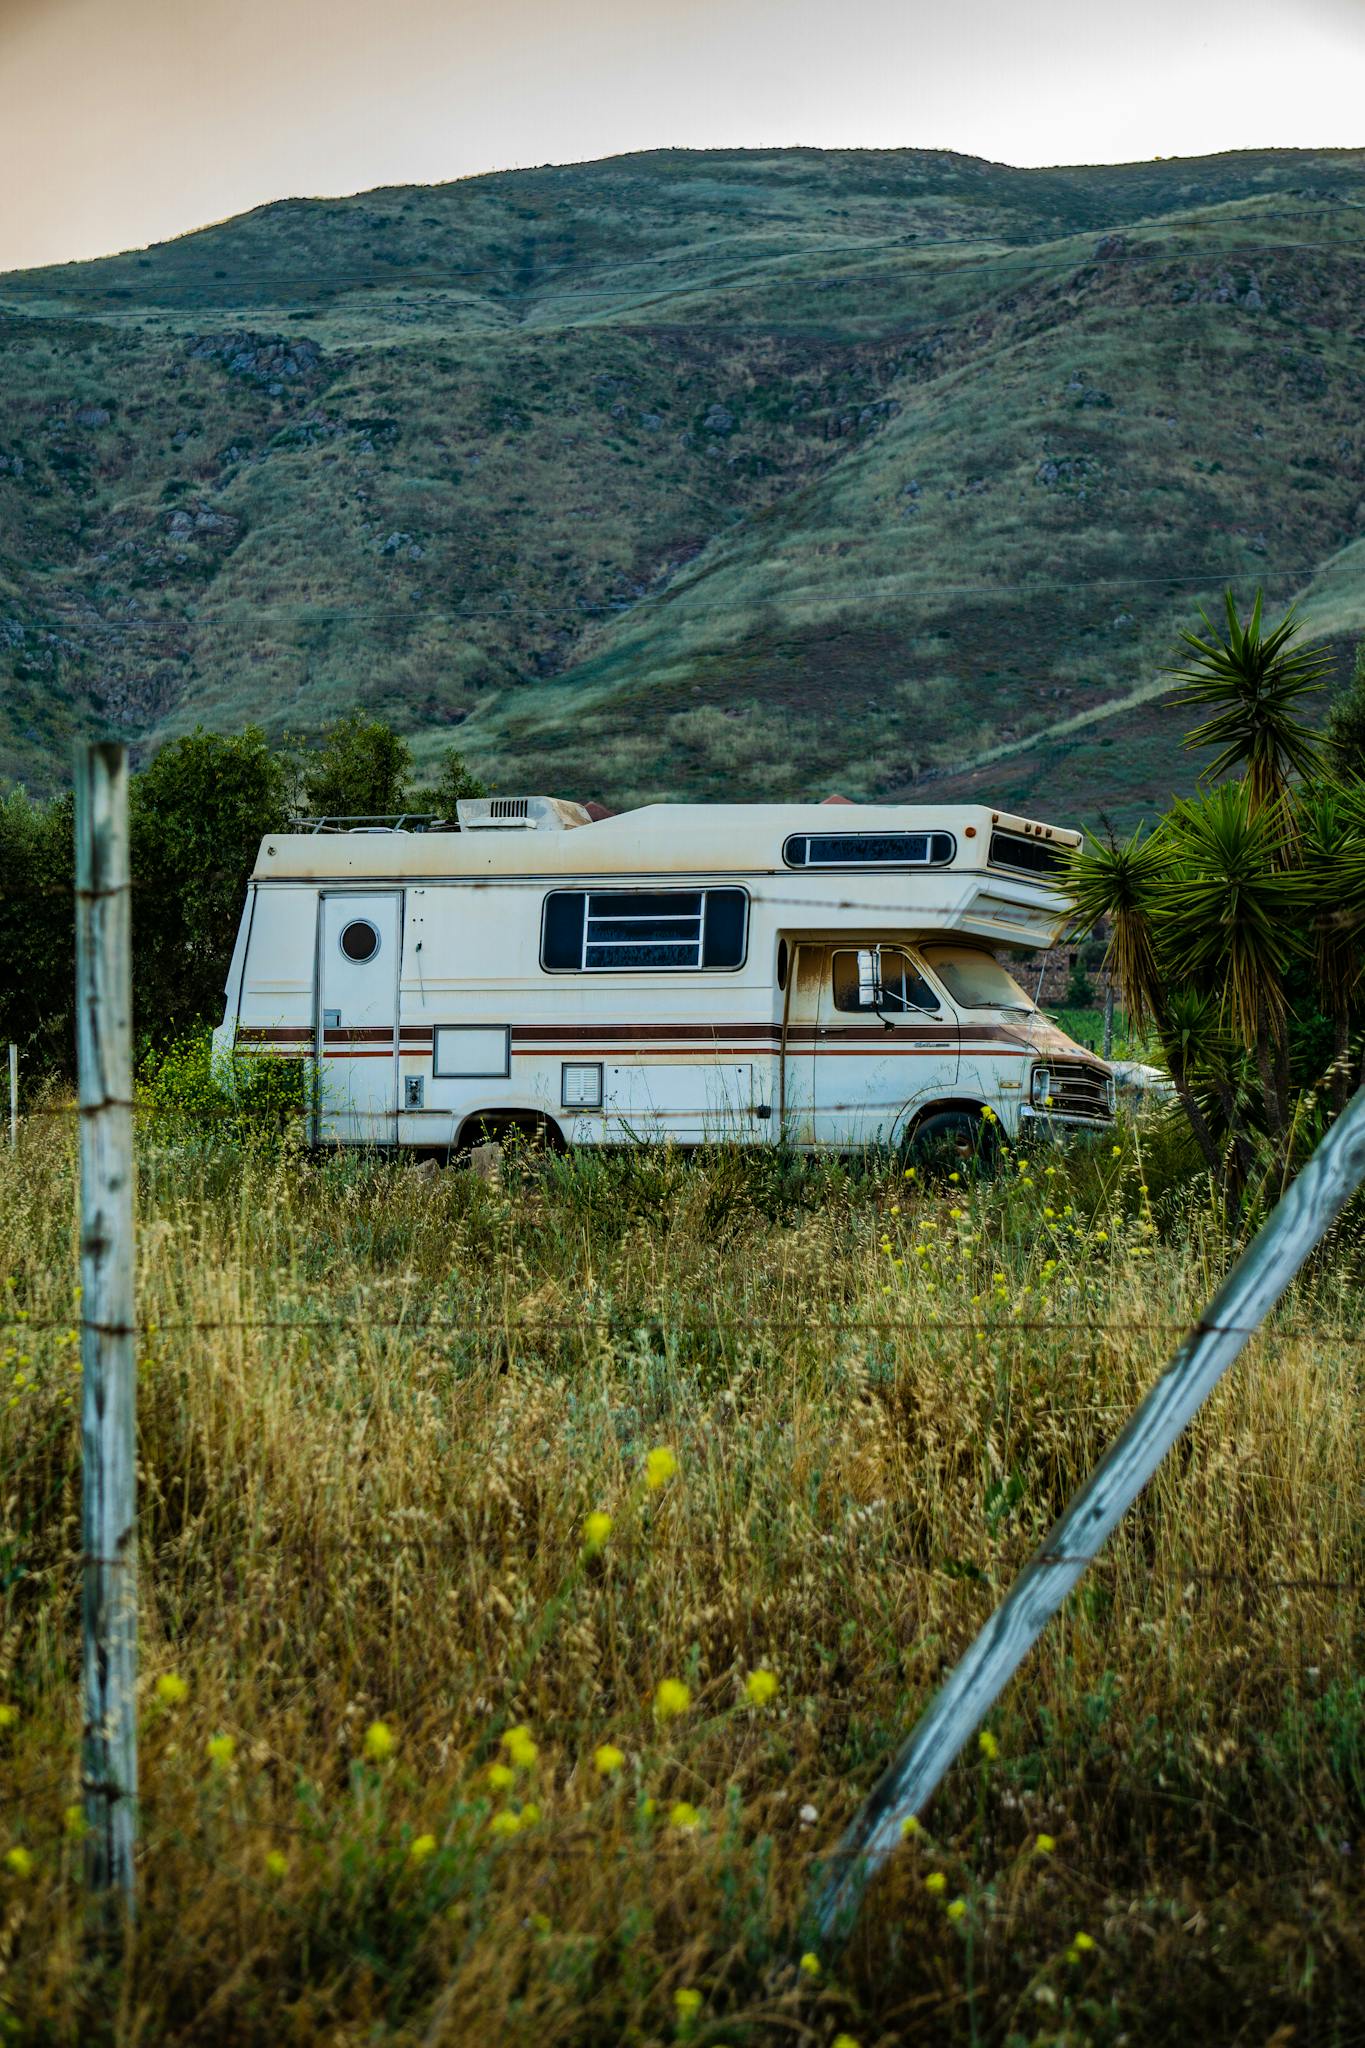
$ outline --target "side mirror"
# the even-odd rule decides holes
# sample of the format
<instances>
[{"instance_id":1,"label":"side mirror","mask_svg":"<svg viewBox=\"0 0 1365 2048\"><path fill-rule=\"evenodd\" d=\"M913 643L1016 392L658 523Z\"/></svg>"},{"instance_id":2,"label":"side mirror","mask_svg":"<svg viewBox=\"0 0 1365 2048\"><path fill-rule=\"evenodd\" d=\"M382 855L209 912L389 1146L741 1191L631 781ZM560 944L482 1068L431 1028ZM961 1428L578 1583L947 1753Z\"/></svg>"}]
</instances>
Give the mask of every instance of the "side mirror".
<instances>
[{"instance_id":1,"label":"side mirror","mask_svg":"<svg viewBox=\"0 0 1365 2048\"><path fill-rule=\"evenodd\" d=\"M863 1009L877 1009L883 1001L884 993L881 976L880 948L868 948L857 950L857 962L859 1007Z\"/></svg>"}]
</instances>

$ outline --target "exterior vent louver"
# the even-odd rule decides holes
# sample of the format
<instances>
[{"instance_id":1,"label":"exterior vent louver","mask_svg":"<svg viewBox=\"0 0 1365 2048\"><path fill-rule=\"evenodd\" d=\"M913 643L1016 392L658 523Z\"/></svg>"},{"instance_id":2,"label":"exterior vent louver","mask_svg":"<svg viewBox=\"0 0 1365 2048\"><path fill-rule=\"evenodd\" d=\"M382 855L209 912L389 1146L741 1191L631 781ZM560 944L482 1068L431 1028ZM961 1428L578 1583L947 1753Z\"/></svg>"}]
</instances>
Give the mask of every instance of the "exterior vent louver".
<instances>
[{"instance_id":1,"label":"exterior vent louver","mask_svg":"<svg viewBox=\"0 0 1365 2048\"><path fill-rule=\"evenodd\" d=\"M457 821L461 831L504 830L541 831L564 831L589 824L591 820L586 809L577 803L545 796L462 799L457 802Z\"/></svg>"}]
</instances>

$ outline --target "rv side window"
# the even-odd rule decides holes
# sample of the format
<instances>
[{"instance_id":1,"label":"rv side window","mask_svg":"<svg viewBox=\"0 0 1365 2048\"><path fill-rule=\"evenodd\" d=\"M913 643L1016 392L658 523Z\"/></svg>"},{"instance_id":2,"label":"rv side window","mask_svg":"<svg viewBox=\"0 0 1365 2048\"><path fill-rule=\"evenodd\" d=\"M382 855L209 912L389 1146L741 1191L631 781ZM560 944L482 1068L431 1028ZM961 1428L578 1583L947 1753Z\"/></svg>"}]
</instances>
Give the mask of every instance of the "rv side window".
<instances>
[{"instance_id":1,"label":"rv side window","mask_svg":"<svg viewBox=\"0 0 1365 2048\"><path fill-rule=\"evenodd\" d=\"M733 969L744 964L748 897L739 889L687 890L553 891L545 899L540 963L548 971L685 971Z\"/></svg>"},{"instance_id":2,"label":"rv side window","mask_svg":"<svg viewBox=\"0 0 1365 2048\"><path fill-rule=\"evenodd\" d=\"M895 868L950 865L957 847L953 834L943 831L909 833L883 833L803 834L791 836L784 845L784 859L789 867L831 867L876 866Z\"/></svg>"}]
</instances>

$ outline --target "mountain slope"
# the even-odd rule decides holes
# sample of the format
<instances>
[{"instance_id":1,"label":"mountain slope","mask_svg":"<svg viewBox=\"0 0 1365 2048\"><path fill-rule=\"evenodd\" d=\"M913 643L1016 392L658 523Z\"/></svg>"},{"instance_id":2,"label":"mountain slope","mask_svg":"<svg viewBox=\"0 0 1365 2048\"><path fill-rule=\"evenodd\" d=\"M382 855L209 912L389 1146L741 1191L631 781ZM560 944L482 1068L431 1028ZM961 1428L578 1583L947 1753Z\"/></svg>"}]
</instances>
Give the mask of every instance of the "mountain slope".
<instances>
[{"instance_id":1,"label":"mountain slope","mask_svg":"<svg viewBox=\"0 0 1365 2048\"><path fill-rule=\"evenodd\" d=\"M146 746L195 722L307 731L358 701L395 719L428 755L451 736L498 778L625 800L661 793L879 793L975 788L1082 816L1138 814L1193 772L1158 694L1179 629L1228 582L1277 604L1303 592L1314 628L1347 649L1365 614L1365 152L1251 154L1189 162L1025 173L940 153L664 153L326 202L283 202L145 253L0 278L0 770L50 785L74 729L109 722Z\"/></svg>"}]
</instances>

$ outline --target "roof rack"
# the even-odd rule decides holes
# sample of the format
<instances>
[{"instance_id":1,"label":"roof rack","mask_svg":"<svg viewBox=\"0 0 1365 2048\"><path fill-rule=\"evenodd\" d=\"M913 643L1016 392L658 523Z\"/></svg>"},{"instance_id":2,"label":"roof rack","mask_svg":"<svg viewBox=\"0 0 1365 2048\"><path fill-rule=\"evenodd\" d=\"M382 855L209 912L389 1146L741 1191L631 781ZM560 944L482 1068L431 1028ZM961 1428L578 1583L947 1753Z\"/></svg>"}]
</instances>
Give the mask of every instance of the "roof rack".
<instances>
[{"instance_id":1,"label":"roof rack","mask_svg":"<svg viewBox=\"0 0 1365 2048\"><path fill-rule=\"evenodd\" d=\"M442 829L455 829L437 813L402 813L398 814L332 814L315 817L301 817L290 821L293 831L310 834L420 832Z\"/></svg>"}]
</instances>

